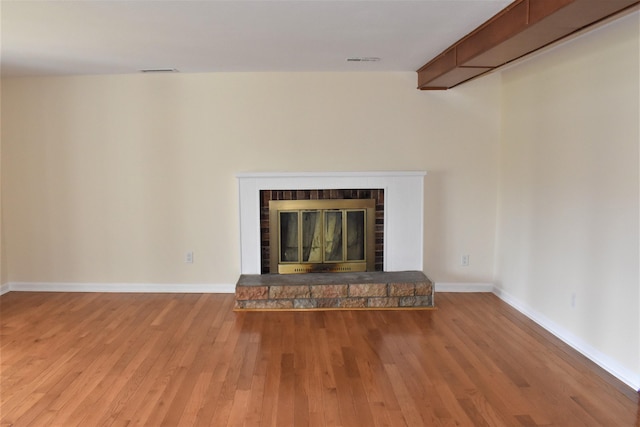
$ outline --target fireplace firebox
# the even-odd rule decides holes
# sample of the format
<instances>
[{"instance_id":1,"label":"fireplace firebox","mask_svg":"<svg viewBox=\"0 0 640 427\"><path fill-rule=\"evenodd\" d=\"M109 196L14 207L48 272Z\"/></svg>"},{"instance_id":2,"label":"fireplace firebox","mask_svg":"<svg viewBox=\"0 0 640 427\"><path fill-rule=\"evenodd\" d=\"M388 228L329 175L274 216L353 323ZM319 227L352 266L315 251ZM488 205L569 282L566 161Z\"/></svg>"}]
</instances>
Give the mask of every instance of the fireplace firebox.
<instances>
[{"instance_id":1,"label":"fireplace firebox","mask_svg":"<svg viewBox=\"0 0 640 427\"><path fill-rule=\"evenodd\" d=\"M368 262L374 261L373 269L368 264L367 271L384 271L384 242L385 190L381 188L368 188L354 189L345 188L338 189L287 190L271 189L259 191L260 233L260 274L279 274L278 261L272 264L272 259L279 259L281 255L278 240L279 232L277 228L271 228L270 223L277 224L278 217L270 207L270 202L293 201L321 202L330 201L332 203L313 205L298 205L294 210L325 210L332 207L336 209L354 209L358 207L362 210L366 205L361 205L357 202L349 202L355 204L341 208L336 205L336 201L349 200L364 200L373 199L375 208L372 216L370 211L366 212L366 225L375 229L373 239L368 238L365 248L365 254ZM303 271L293 271L293 273L322 272L337 272L338 262L334 261L331 265L333 269L327 264L321 269L317 265L315 271L310 264L305 265ZM371 250L370 244L374 247L374 254L367 253L366 249ZM306 259L304 251L298 259ZM353 214L349 214L353 225L354 219ZM311 220L314 215L304 215ZM313 254L318 258L318 248ZM289 232L287 238L294 238ZM352 244L352 259L354 249ZM302 218L299 223L303 223ZM300 247L305 245L300 243ZM292 264L288 264L290 269Z\"/></svg>"},{"instance_id":2,"label":"fireplace firebox","mask_svg":"<svg viewBox=\"0 0 640 427\"><path fill-rule=\"evenodd\" d=\"M362 272L375 270L375 217L376 201L372 199L335 199L331 200L269 200L269 221L270 247L270 271L285 274L320 272Z\"/></svg>"}]
</instances>

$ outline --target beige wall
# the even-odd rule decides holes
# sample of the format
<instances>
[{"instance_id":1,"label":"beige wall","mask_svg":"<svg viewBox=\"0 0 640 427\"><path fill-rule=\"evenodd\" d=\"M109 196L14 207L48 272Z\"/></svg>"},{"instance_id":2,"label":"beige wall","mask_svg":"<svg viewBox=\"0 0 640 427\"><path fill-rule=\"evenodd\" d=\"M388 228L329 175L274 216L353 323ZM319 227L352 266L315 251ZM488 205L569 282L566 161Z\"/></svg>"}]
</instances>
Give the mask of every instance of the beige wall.
<instances>
[{"instance_id":1,"label":"beige wall","mask_svg":"<svg viewBox=\"0 0 640 427\"><path fill-rule=\"evenodd\" d=\"M573 336L577 344L594 349L603 359L612 361L640 381L640 354L639 201L640 193L639 176L640 112L639 81L640 69L638 12L612 24L570 42L503 72L501 170L498 217L499 221L496 278L497 285L524 307L548 320L567 336Z\"/></svg>"},{"instance_id":2,"label":"beige wall","mask_svg":"<svg viewBox=\"0 0 640 427\"><path fill-rule=\"evenodd\" d=\"M2 199L3 201L2 172L2 144L1 133L0 136L0 287L6 284L8 279L7 278L6 257L4 247L4 237L3 212L3 206ZM0 101L0 130L2 127L2 104ZM2 89L2 85L0 81L0 98L1 100Z\"/></svg>"},{"instance_id":3,"label":"beige wall","mask_svg":"<svg viewBox=\"0 0 640 427\"><path fill-rule=\"evenodd\" d=\"M4 241L3 234L2 209L2 149L1 134L0 136L0 286L4 285L7 281L5 263ZM0 130L2 126L1 113L1 101L0 104ZM1 85L0 81L0 100L1 98Z\"/></svg>"},{"instance_id":4,"label":"beige wall","mask_svg":"<svg viewBox=\"0 0 640 427\"><path fill-rule=\"evenodd\" d=\"M0 168L0 286L7 284L7 270L5 266L6 262L4 247L4 239L2 215L2 192L1 165ZM1 164L1 142L0 144L0 166Z\"/></svg>"},{"instance_id":5,"label":"beige wall","mask_svg":"<svg viewBox=\"0 0 640 427\"><path fill-rule=\"evenodd\" d=\"M417 91L415 73L235 73L22 78L3 79L2 144L7 266L9 282L190 283L234 284L240 274L237 172L254 171L428 170L425 185L425 272L435 281L491 282L493 275L499 120L499 78L495 75L446 93ZM183 261L185 251L193 249L196 263L189 265ZM471 255L470 267L458 266L463 252Z\"/></svg>"}]
</instances>

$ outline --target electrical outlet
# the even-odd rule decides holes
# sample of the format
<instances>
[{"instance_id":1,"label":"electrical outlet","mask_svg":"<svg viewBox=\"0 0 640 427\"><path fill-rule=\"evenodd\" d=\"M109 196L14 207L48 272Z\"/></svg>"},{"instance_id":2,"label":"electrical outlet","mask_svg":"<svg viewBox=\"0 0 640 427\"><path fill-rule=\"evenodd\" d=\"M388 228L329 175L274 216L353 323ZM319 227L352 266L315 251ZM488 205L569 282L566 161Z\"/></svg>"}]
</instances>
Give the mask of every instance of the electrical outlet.
<instances>
[{"instance_id":1,"label":"electrical outlet","mask_svg":"<svg viewBox=\"0 0 640 427\"><path fill-rule=\"evenodd\" d=\"M462 255L460 263L461 263L461 266L469 266L469 258L470 258L468 254L464 254L466 255Z\"/></svg>"},{"instance_id":2,"label":"electrical outlet","mask_svg":"<svg viewBox=\"0 0 640 427\"><path fill-rule=\"evenodd\" d=\"M576 301L577 297L575 292L571 294L571 308L575 308L576 304Z\"/></svg>"},{"instance_id":3,"label":"electrical outlet","mask_svg":"<svg viewBox=\"0 0 640 427\"><path fill-rule=\"evenodd\" d=\"M194 262L194 258L193 251L189 251L185 253L185 263L192 263Z\"/></svg>"}]
</instances>

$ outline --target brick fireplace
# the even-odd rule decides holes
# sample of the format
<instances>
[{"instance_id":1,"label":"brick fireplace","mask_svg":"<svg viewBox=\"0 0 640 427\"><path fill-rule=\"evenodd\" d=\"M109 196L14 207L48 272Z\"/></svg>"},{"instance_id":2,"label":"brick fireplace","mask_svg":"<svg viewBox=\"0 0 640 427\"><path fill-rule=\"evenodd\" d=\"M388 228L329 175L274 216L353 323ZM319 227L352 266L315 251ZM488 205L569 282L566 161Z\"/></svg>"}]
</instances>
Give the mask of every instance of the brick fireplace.
<instances>
[{"instance_id":1,"label":"brick fireplace","mask_svg":"<svg viewBox=\"0 0 640 427\"><path fill-rule=\"evenodd\" d=\"M238 175L240 207L241 260L241 276L236 286L236 309L245 310L258 309L363 309L433 307L433 285L423 272L423 226L424 172L416 171L390 172L266 173L244 173ZM269 241L274 237L269 235L269 200L307 200L333 198L337 200L358 198L375 200L375 271L351 273L274 274L269 267Z\"/></svg>"}]
</instances>

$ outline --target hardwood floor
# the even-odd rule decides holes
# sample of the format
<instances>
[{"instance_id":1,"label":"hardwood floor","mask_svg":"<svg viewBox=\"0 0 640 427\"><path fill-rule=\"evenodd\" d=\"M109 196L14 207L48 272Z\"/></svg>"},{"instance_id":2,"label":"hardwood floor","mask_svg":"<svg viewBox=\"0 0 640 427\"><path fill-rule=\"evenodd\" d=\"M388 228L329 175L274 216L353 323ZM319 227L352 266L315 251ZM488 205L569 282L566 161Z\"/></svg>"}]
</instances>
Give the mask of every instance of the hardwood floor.
<instances>
[{"instance_id":1,"label":"hardwood floor","mask_svg":"<svg viewBox=\"0 0 640 427\"><path fill-rule=\"evenodd\" d=\"M639 395L490 294L436 294L437 311L233 312L234 295L168 294L30 293L11 292L0 297L1 345L0 424L4 426L346 426L639 426Z\"/></svg>"}]
</instances>

